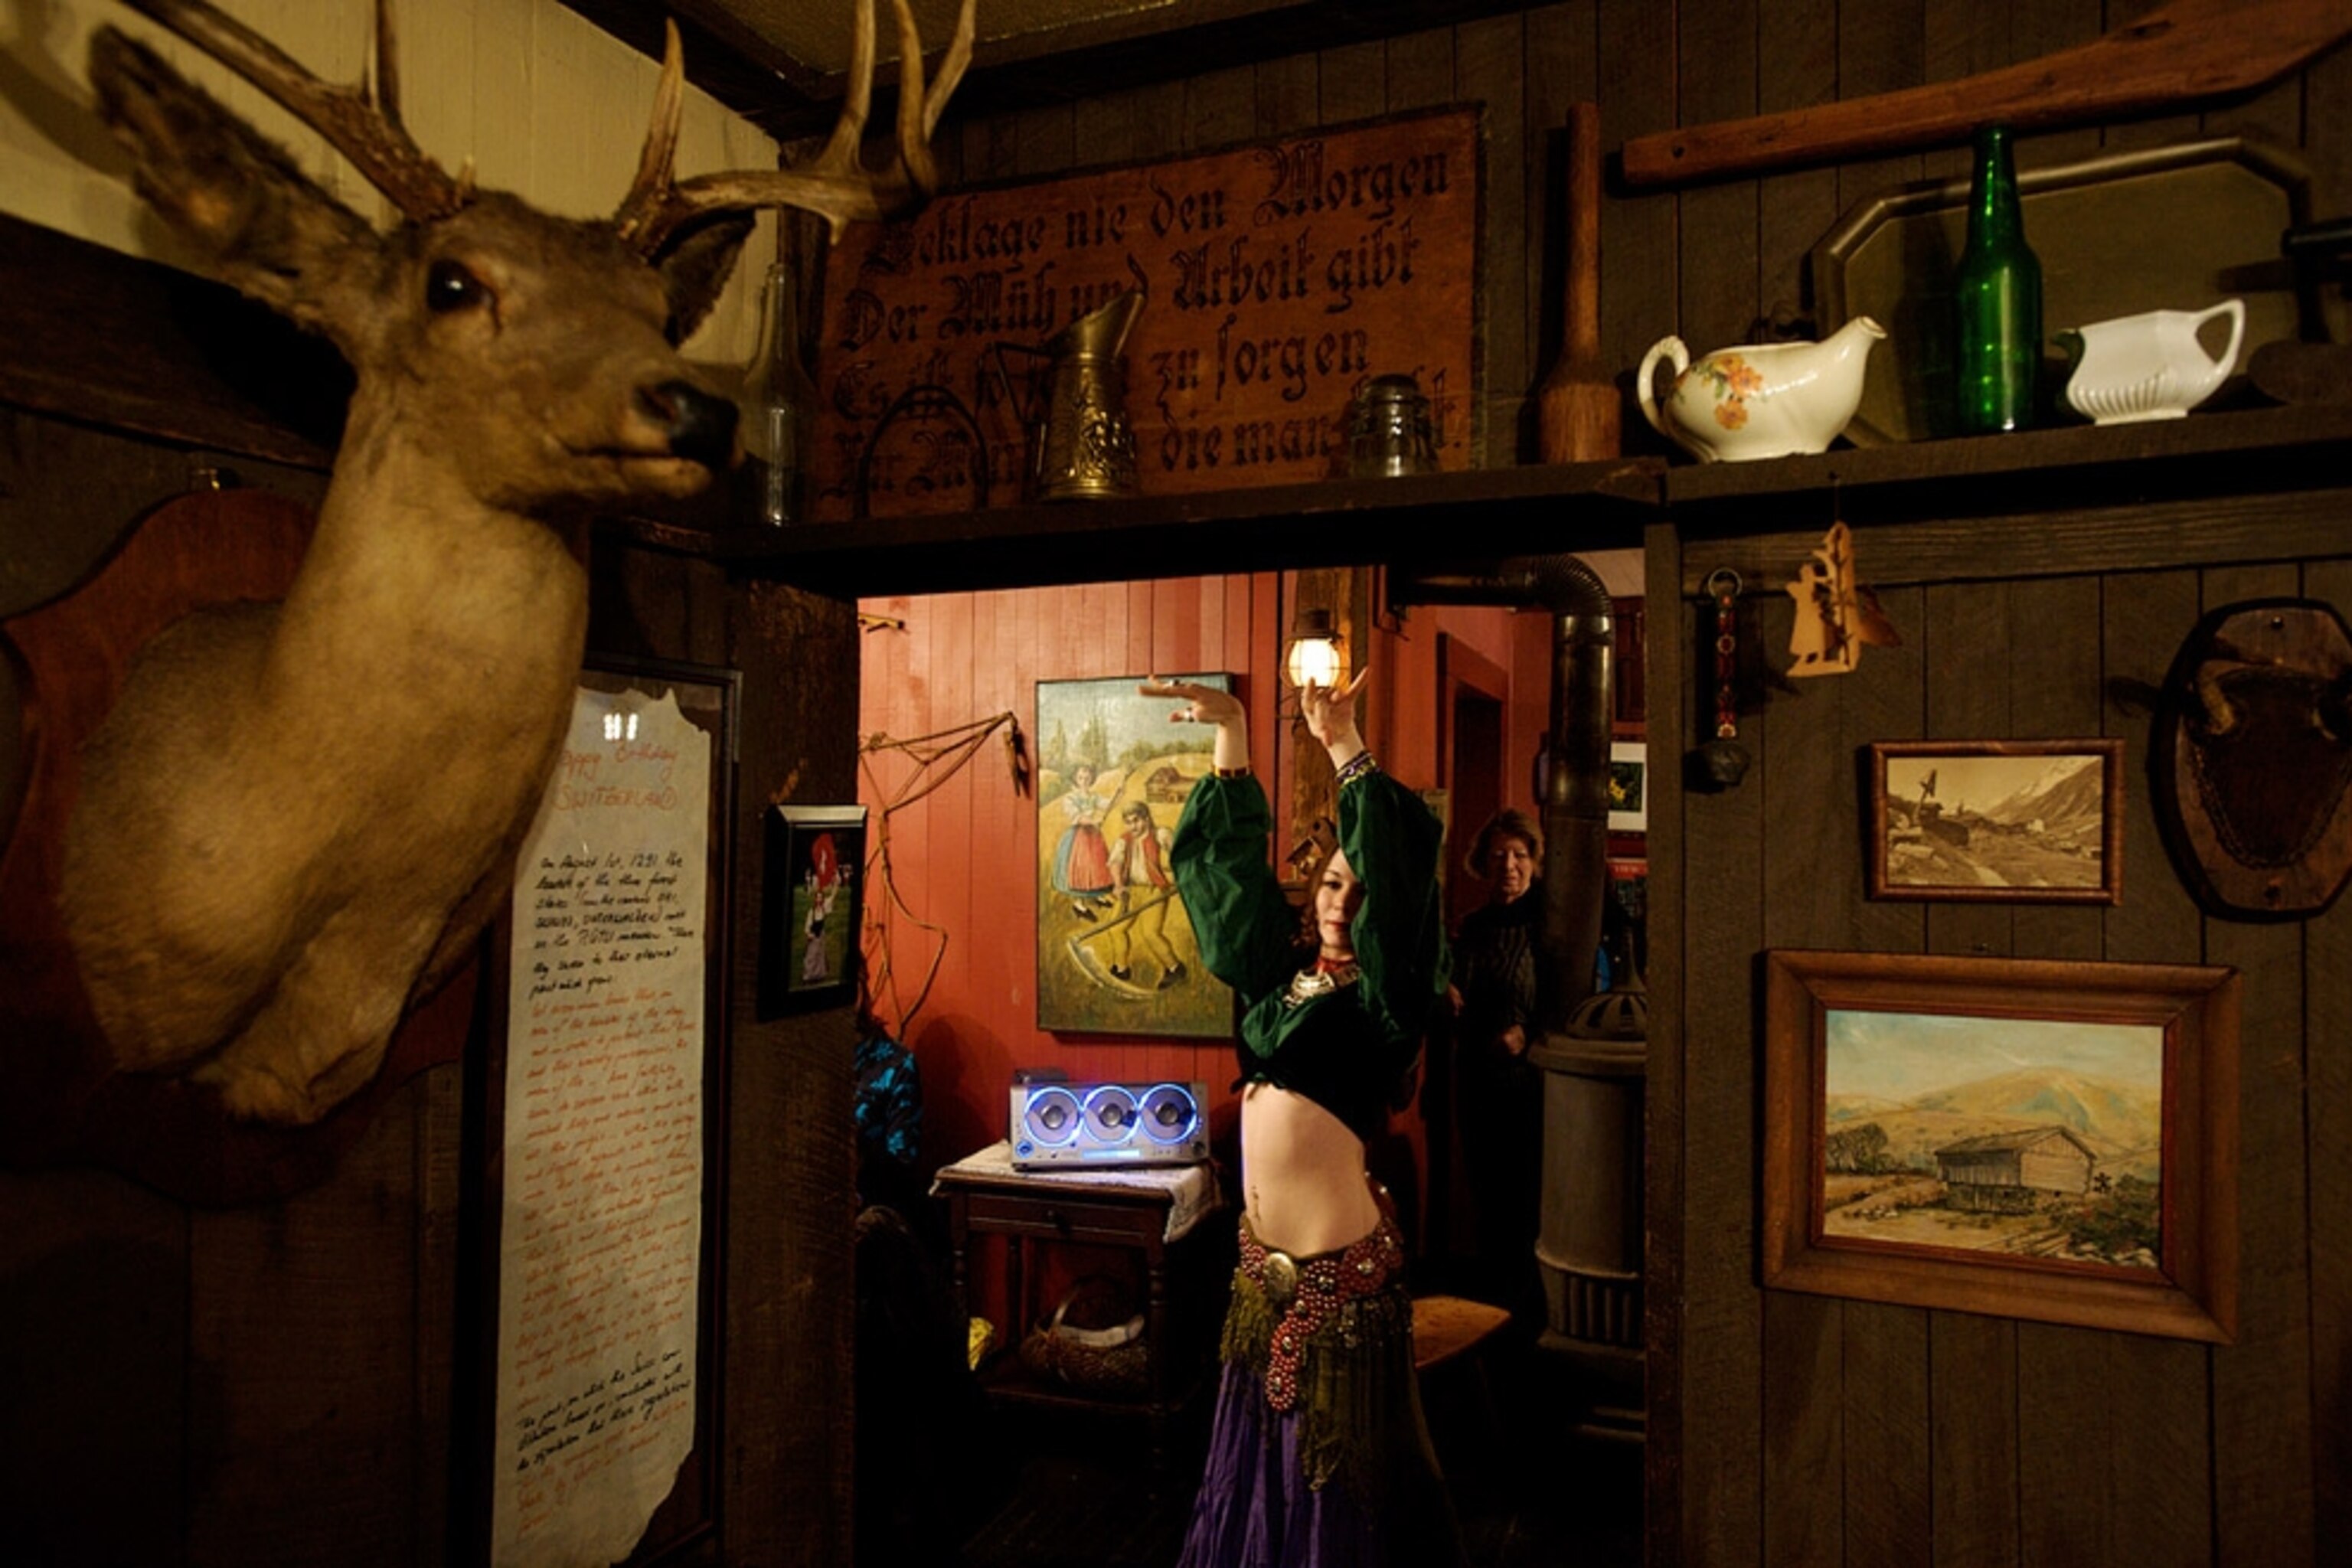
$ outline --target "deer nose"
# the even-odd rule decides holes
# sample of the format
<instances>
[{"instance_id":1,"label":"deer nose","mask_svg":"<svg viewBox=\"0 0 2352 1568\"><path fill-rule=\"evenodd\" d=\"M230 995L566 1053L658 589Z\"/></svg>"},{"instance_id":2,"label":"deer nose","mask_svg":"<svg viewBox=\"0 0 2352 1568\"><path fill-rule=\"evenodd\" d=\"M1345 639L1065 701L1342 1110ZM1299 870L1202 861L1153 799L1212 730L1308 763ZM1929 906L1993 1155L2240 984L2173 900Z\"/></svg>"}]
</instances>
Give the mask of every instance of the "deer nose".
<instances>
[{"instance_id":1,"label":"deer nose","mask_svg":"<svg viewBox=\"0 0 2352 1568\"><path fill-rule=\"evenodd\" d=\"M725 470L732 462L738 410L732 400L716 396L684 380L672 380L641 391L640 401L654 421L667 430L671 454L697 461L715 470Z\"/></svg>"}]
</instances>

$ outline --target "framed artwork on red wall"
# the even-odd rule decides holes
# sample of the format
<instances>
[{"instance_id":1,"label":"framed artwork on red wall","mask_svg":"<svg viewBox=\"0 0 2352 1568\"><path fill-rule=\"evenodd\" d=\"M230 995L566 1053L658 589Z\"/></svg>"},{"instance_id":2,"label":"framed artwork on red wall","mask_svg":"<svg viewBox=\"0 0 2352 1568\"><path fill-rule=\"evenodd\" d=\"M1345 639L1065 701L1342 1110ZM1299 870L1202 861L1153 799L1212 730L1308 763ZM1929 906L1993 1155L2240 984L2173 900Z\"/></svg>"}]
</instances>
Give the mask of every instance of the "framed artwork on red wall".
<instances>
[{"instance_id":1,"label":"framed artwork on red wall","mask_svg":"<svg viewBox=\"0 0 2352 1568\"><path fill-rule=\"evenodd\" d=\"M1036 699L1036 797L1039 814L1035 908L1038 1026L1045 1030L1151 1037L1216 1037L1232 1028L1232 993L1202 968L1192 926L1169 869L1169 847L1187 795L1212 769L1213 731L1207 726L1170 722L1171 702L1139 695L1144 674L1112 678L1038 682ZM1160 676L1232 690L1229 673Z\"/></svg>"}]
</instances>

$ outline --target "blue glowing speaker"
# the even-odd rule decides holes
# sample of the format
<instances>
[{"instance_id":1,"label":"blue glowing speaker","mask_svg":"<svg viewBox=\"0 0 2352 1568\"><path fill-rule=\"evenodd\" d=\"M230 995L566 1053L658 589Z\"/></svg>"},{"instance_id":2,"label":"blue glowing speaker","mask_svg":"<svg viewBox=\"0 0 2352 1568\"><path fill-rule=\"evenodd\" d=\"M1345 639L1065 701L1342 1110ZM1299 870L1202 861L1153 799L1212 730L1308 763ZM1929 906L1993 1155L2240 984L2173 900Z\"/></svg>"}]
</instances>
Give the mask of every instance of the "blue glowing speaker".
<instances>
[{"instance_id":1,"label":"blue glowing speaker","mask_svg":"<svg viewBox=\"0 0 2352 1568\"><path fill-rule=\"evenodd\" d=\"M1023 1170L1072 1166L1164 1165L1202 1163L1209 1159L1204 1086L1199 1083L1086 1083L1048 1081L1014 1083L1010 1091L1010 1135L1013 1167Z\"/></svg>"}]
</instances>

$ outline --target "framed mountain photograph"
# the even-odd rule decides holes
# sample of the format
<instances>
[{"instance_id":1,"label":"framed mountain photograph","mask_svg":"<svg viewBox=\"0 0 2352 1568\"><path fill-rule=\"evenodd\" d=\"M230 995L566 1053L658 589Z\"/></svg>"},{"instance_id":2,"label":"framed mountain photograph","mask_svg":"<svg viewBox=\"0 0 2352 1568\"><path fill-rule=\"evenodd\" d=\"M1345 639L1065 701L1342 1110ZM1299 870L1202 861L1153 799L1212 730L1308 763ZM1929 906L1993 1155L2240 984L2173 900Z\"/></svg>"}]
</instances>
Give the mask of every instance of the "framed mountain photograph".
<instances>
[{"instance_id":1,"label":"framed mountain photograph","mask_svg":"<svg viewBox=\"0 0 2352 1568\"><path fill-rule=\"evenodd\" d=\"M1767 953L1762 1279L1766 1287L2227 1343L2235 1331L2237 1045L2240 977L2231 968L1776 950Z\"/></svg>"},{"instance_id":2,"label":"framed mountain photograph","mask_svg":"<svg viewBox=\"0 0 2352 1568\"><path fill-rule=\"evenodd\" d=\"M1890 900L2115 904L2119 901L2123 830L2123 741L2091 740L1875 742L1869 746L1869 895Z\"/></svg>"}]
</instances>

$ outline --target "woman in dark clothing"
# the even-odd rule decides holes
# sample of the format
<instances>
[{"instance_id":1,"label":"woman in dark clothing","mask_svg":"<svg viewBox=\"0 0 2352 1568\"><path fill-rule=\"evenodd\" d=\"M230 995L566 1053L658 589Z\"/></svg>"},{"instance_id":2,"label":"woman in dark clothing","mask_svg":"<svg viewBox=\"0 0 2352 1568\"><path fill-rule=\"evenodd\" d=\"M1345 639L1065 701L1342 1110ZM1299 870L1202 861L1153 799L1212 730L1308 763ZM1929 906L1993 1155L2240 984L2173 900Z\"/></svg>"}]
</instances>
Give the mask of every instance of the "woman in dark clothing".
<instances>
[{"instance_id":1,"label":"woman in dark clothing","mask_svg":"<svg viewBox=\"0 0 2352 1568\"><path fill-rule=\"evenodd\" d=\"M1542 1073L1526 1058L1535 1020L1542 910L1540 830L1526 814L1507 807L1486 823L1473 842L1466 867L1493 888L1490 901L1464 919L1455 945L1452 1002L1456 1013L1455 1142L1464 1153L1475 1207L1482 1294L1502 1305L1540 1315L1543 1295L1533 1252L1538 1236L1541 1171Z\"/></svg>"},{"instance_id":2,"label":"woman in dark clothing","mask_svg":"<svg viewBox=\"0 0 2352 1568\"><path fill-rule=\"evenodd\" d=\"M1245 711L1233 694L1190 683L1146 683L1142 693L1185 702L1171 718L1215 724L1214 772L1189 793L1171 858L1206 966L1239 994L1244 1218L1212 1444L1180 1568L1442 1568L1463 1562L1454 1521L1429 1442L1415 1385L1403 1244L1384 1193L1365 1173L1365 1135L1379 1129L1445 983L1447 959L1435 879L1440 826L1419 798L1381 773L1357 731L1358 679L1343 690L1303 687L1298 699L1309 732L1327 748L1338 778L1339 847L1311 883L1307 944L1266 858L1271 820L1264 793L1249 775Z\"/></svg>"}]
</instances>

